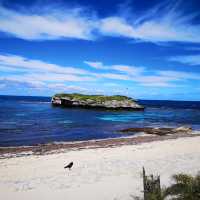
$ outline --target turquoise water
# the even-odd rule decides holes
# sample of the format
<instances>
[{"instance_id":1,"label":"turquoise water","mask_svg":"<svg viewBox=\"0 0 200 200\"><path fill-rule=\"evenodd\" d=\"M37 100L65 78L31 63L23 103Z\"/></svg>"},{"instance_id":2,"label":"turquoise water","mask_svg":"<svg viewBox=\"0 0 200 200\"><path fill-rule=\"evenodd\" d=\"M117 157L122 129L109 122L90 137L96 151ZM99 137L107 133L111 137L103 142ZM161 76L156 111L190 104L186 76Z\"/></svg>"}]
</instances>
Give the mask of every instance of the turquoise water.
<instances>
[{"instance_id":1,"label":"turquoise water","mask_svg":"<svg viewBox=\"0 0 200 200\"><path fill-rule=\"evenodd\" d=\"M58 141L74 141L94 139L112 138L124 136L118 130L131 127L143 127L147 126L158 127L164 126L170 127L183 126L191 126L193 129L200 130L200 102L187 102L165 101L139 101L146 107L145 111L107 111L79 109L52 107L50 102L50 98L44 97L24 97L0 96L0 146L34 145L40 143L46 143Z\"/></svg>"}]
</instances>

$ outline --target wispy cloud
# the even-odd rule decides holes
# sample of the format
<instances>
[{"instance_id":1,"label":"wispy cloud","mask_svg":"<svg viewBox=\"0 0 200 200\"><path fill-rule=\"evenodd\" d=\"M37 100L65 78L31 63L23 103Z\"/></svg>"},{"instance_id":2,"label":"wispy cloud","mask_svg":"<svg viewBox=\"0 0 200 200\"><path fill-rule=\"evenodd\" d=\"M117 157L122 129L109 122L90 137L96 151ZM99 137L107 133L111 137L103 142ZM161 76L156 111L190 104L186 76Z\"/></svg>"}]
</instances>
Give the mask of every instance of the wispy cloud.
<instances>
[{"instance_id":1,"label":"wispy cloud","mask_svg":"<svg viewBox=\"0 0 200 200\"><path fill-rule=\"evenodd\" d=\"M103 36L120 37L124 37L137 40L152 42L185 42L200 43L200 25L192 22L198 14L188 14L179 8L179 4L174 3L174 1L164 1L164 3L157 5L151 9L145 11L139 15L135 15L133 10L133 13L124 14L124 11L117 12L103 18L99 16L97 12L82 7L74 8L65 8L61 7L44 9L41 6L40 12L36 11L25 12L21 10L13 10L0 6L0 31L16 37L28 40L45 40L69 38L77 39L92 40ZM130 9L124 7L125 11Z\"/></svg>"},{"instance_id":2,"label":"wispy cloud","mask_svg":"<svg viewBox=\"0 0 200 200\"><path fill-rule=\"evenodd\" d=\"M28 13L21 10L17 11L12 10L5 8L1 6L0 9L0 31L4 32L19 38L30 40L46 40L66 38L72 38L90 40L94 37L91 33L94 28L95 24L95 20L92 16L92 13L88 17L83 8L77 8L67 9L63 10L62 8L58 9L47 8L45 9L40 8L40 12L36 11L32 13Z\"/></svg>"},{"instance_id":3,"label":"wispy cloud","mask_svg":"<svg viewBox=\"0 0 200 200\"><path fill-rule=\"evenodd\" d=\"M40 89L47 90L68 91L70 88L72 91L72 87L69 88L72 82L77 83L82 82L86 82L95 81L97 78L90 76L89 71L80 68L67 66L63 66L50 63L39 60L35 60L26 58L21 56L13 55L0 55L0 80L4 87L13 86L20 88L26 87L32 89L42 90ZM74 87L74 91L84 91L78 86Z\"/></svg>"},{"instance_id":4,"label":"wispy cloud","mask_svg":"<svg viewBox=\"0 0 200 200\"><path fill-rule=\"evenodd\" d=\"M35 82L31 81L22 79L17 79L10 77L5 77L7 78L1 77L0 78L0 82L4 87L11 86L15 88L16 86L20 86L20 87L24 86L30 88L39 88L43 86L45 85L43 83L38 81L33 81Z\"/></svg>"},{"instance_id":5,"label":"wispy cloud","mask_svg":"<svg viewBox=\"0 0 200 200\"><path fill-rule=\"evenodd\" d=\"M106 90L107 84L109 87L116 87L116 85L122 85L126 83L129 85L138 86L142 86L154 88L164 87L166 88L179 87L183 85L183 83L191 80L200 81L200 77L196 74L182 71L166 71L151 70L146 67L118 64L116 65L106 65L101 62L85 61L84 63L90 67L86 70L79 67L63 66L39 60L35 60L15 55L4 55L0 55L0 82L1 88L10 87L23 88L25 87L33 90L50 90L55 92L58 91L69 91L89 92L96 91L101 84L101 89L102 91ZM89 86L91 82L93 86Z\"/></svg>"},{"instance_id":6,"label":"wispy cloud","mask_svg":"<svg viewBox=\"0 0 200 200\"><path fill-rule=\"evenodd\" d=\"M84 61L85 64L89 65L89 66L94 68L97 69L109 69L109 67L108 66L104 66L102 62L96 62L88 61Z\"/></svg>"},{"instance_id":7,"label":"wispy cloud","mask_svg":"<svg viewBox=\"0 0 200 200\"><path fill-rule=\"evenodd\" d=\"M141 16L137 16L131 13L128 14L128 17L124 16L116 15L105 18L101 20L100 31L105 35L127 37L140 40L155 42L170 42L174 41L179 42L189 42L200 43L200 36L199 38L200 31L200 25L191 23L195 19L196 15L188 15L183 13L179 8L179 4L173 4L168 1L164 1L164 3L157 5L151 9L144 12Z\"/></svg>"},{"instance_id":8,"label":"wispy cloud","mask_svg":"<svg viewBox=\"0 0 200 200\"><path fill-rule=\"evenodd\" d=\"M51 83L39 82L35 81L35 82L27 80L18 80L11 78L1 78L0 76L0 88L3 89L16 88L16 90L19 90L28 89L29 92L32 92L33 90L38 91L43 91L47 92L48 91L56 93L59 92L80 92L87 93L88 91L88 89L86 88L73 85L69 85L64 83Z\"/></svg>"},{"instance_id":9,"label":"wispy cloud","mask_svg":"<svg viewBox=\"0 0 200 200\"><path fill-rule=\"evenodd\" d=\"M84 62L89 65L89 66L99 70L98 77L102 77L110 79L122 80L127 81L133 82L146 87L178 87L183 81L192 80L200 80L200 78L197 74L180 71L176 71L162 70L163 71L156 70L152 71L147 69L147 67L141 67L122 65L105 65L101 62L94 62L86 61L88 62Z\"/></svg>"},{"instance_id":10,"label":"wispy cloud","mask_svg":"<svg viewBox=\"0 0 200 200\"><path fill-rule=\"evenodd\" d=\"M62 66L54 64L53 64L39 60L35 60L26 58L21 56L13 55L0 55L0 64L4 66L5 66L11 70L17 70L21 69L26 70L31 70L35 72L42 72L40 71L47 72L55 73L68 74L88 74L88 72L79 68L76 68L68 66Z\"/></svg>"},{"instance_id":11,"label":"wispy cloud","mask_svg":"<svg viewBox=\"0 0 200 200\"><path fill-rule=\"evenodd\" d=\"M135 75L137 75L143 72L144 72L144 67L133 66L123 65L105 65L101 62L93 62L89 61L85 61L83 62L93 68L101 70L111 70L115 71L119 73Z\"/></svg>"},{"instance_id":12,"label":"wispy cloud","mask_svg":"<svg viewBox=\"0 0 200 200\"><path fill-rule=\"evenodd\" d=\"M184 79L193 80L200 80L200 76L196 73L189 72L179 71L173 71L167 70L165 71L158 71L157 73L161 76L165 76L167 78L171 78L175 80L179 80L183 79L184 81Z\"/></svg>"},{"instance_id":13,"label":"wispy cloud","mask_svg":"<svg viewBox=\"0 0 200 200\"><path fill-rule=\"evenodd\" d=\"M193 66L198 65L200 65L200 55L186 55L184 56L177 56L171 57L167 60L172 61L173 61L181 63L191 65L195 65Z\"/></svg>"}]
</instances>

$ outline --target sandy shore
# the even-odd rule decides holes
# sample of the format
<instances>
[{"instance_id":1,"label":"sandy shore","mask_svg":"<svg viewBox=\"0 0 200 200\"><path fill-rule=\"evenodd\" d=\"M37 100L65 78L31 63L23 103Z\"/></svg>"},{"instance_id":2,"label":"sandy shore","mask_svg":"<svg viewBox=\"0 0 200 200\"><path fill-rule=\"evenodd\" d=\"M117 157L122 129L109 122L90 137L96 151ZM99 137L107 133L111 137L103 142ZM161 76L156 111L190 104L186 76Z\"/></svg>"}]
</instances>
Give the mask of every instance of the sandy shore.
<instances>
[{"instance_id":1,"label":"sandy shore","mask_svg":"<svg viewBox=\"0 0 200 200\"><path fill-rule=\"evenodd\" d=\"M140 133L141 134L127 136L125 137L111 138L96 140L77 141L76 143L75 141L69 142L58 142L42 144L38 144L33 146L27 146L5 147L0 147L0 159L6 157L15 157L25 155L40 155L56 153L65 151L66 150L74 150L98 148L103 148L120 146L125 145L134 145L149 142L156 141L160 141L179 138L186 137L195 137L199 135L200 135L200 131L193 131L190 133L179 133L169 134L162 136L150 134Z\"/></svg>"},{"instance_id":2,"label":"sandy shore","mask_svg":"<svg viewBox=\"0 0 200 200\"><path fill-rule=\"evenodd\" d=\"M109 148L85 149L77 151L71 150L66 150L57 154L35 155L0 159L0 195L2 200L26 200L45 199L52 200L57 199L62 200L77 200L81 199L94 200L131 200L133 195L137 195L141 196L142 184L142 180L141 176L142 166L145 166L147 173L161 174L161 181L162 185L167 185L171 181L170 176L175 173L183 172L195 174L200 170L200 136L194 137L180 138L161 141L157 141L145 143L140 143L136 145L128 145L118 146L114 148ZM71 171L62 168L71 161L75 162Z\"/></svg>"}]
</instances>

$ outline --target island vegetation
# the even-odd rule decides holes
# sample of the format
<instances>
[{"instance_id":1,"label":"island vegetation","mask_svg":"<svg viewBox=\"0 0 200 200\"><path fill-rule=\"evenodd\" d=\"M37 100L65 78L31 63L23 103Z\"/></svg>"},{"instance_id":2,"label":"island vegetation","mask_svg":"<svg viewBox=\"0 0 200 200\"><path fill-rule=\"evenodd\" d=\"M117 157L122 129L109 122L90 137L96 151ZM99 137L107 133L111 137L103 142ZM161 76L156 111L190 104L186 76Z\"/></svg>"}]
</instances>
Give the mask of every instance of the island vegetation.
<instances>
[{"instance_id":1,"label":"island vegetation","mask_svg":"<svg viewBox=\"0 0 200 200\"><path fill-rule=\"evenodd\" d=\"M88 100L88 99L101 102L104 102L110 100L108 101L114 100L118 101L129 100L134 100L131 98L126 96L118 95L109 96L101 95L87 95L76 93L69 94L63 93L58 93L60 94L55 94L54 97L62 98L66 98L66 97L71 99L82 100Z\"/></svg>"},{"instance_id":2,"label":"island vegetation","mask_svg":"<svg viewBox=\"0 0 200 200\"><path fill-rule=\"evenodd\" d=\"M144 108L142 105L138 104L138 102L132 98L126 96L118 95L109 96L101 95L87 95L75 93L71 94L61 93L57 94L55 94L52 98L52 104L57 106L74 107L94 108L98 108L115 109L121 109L140 110L144 110Z\"/></svg>"}]
</instances>

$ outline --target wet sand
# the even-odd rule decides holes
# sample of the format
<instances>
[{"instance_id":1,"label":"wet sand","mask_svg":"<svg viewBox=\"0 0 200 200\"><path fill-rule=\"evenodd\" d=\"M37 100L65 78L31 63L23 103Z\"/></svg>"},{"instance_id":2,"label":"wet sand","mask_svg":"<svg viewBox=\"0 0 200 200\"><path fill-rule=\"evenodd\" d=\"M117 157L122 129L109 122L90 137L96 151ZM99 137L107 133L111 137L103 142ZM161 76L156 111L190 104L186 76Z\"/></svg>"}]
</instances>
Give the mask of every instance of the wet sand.
<instances>
[{"instance_id":1,"label":"wet sand","mask_svg":"<svg viewBox=\"0 0 200 200\"><path fill-rule=\"evenodd\" d=\"M151 142L156 141L160 141L173 139L185 137L198 137L199 133L198 134L193 132L193 133L174 134L162 136L145 134L138 134L135 136L123 137L119 138L115 138L96 140L92 140L73 142L59 142L44 144L40 144L32 146L28 146L6 147L0 147L0 158L9 157L13 157L26 155L37 155L46 154L57 153L62 152L66 150L76 150L98 148L116 147L124 145L134 145L138 144Z\"/></svg>"}]
</instances>

